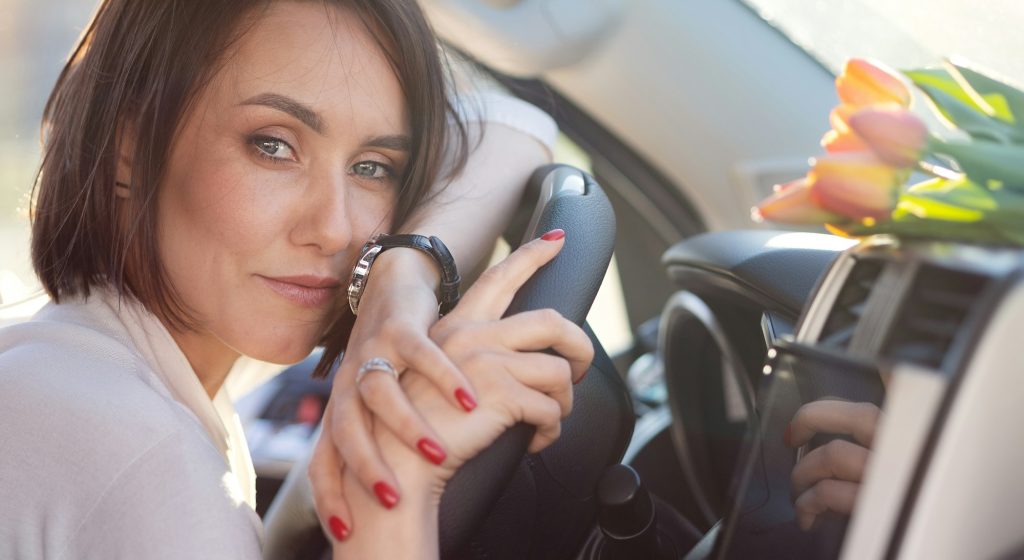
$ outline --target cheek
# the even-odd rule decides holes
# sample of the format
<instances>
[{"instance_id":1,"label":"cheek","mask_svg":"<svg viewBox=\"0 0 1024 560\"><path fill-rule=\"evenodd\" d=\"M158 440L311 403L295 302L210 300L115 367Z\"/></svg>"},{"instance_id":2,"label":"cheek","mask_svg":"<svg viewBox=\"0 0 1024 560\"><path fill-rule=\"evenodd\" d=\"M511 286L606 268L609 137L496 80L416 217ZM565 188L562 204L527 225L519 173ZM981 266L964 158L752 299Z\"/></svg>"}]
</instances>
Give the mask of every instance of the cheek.
<instances>
[{"instance_id":1,"label":"cheek","mask_svg":"<svg viewBox=\"0 0 1024 560\"><path fill-rule=\"evenodd\" d=\"M283 204L273 197L274 189L256 174L237 165L205 165L200 163L181 174L171 177L162 190L160 204L161 231L165 233L169 247L178 246L186 247L197 257L203 256L207 258L253 254L268 247L269 242L278 234L279 225L283 220Z\"/></svg>"},{"instance_id":2,"label":"cheek","mask_svg":"<svg viewBox=\"0 0 1024 560\"><path fill-rule=\"evenodd\" d=\"M391 232L392 226L392 219L397 198L394 190L369 190L358 188L350 188L346 194L346 202L349 208L348 212L353 231L353 245L356 245L356 251L372 235L379 232Z\"/></svg>"}]
</instances>

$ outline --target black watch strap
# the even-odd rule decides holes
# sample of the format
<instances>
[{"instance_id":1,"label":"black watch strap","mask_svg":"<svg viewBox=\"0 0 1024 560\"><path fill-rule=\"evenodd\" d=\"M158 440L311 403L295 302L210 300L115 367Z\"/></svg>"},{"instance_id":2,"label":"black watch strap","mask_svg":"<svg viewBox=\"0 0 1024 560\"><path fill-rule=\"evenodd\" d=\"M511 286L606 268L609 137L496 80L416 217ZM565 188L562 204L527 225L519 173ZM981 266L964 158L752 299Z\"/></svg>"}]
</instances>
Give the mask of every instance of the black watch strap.
<instances>
[{"instance_id":1,"label":"black watch strap","mask_svg":"<svg viewBox=\"0 0 1024 560\"><path fill-rule=\"evenodd\" d=\"M360 260L353 272L353 285L357 284L357 272L360 277L356 291L350 286L349 294L350 304L355 313L373 261L379 253L388 249L400 247L417 249L431 256L438 266L440 272L439 305L439 314L444 315L451 311L457 304L460 298L460 279L455 261L449 250L440 239L434 236L427 237L415 234L379 234L373 238L364 246Z\"/></svg>"}]
</instances>

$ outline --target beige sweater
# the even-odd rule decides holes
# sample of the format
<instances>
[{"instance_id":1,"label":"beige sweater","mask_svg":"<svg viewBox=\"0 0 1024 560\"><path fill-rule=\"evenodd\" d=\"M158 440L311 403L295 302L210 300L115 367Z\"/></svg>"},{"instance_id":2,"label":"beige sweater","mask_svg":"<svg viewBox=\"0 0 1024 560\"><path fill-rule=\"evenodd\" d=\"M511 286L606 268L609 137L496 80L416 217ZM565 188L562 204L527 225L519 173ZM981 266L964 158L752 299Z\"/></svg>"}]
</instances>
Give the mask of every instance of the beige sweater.
<instances>
[{"instance_id":1,"label":"beige sweater","mask_svg":"<svg viewBox=\"0 0 1024 560\"><path fill-rule=\"evenodd\" d=\"M161 323L138 303L120 299L111 291L100 290L87 300L46 305L32 320L0 330L0 505L0 559L126 558L259 559L263 528L255 510L255 476L241 427L229 398L227 383L211 402L185 357Z\"/></svg>"}]
</instances>

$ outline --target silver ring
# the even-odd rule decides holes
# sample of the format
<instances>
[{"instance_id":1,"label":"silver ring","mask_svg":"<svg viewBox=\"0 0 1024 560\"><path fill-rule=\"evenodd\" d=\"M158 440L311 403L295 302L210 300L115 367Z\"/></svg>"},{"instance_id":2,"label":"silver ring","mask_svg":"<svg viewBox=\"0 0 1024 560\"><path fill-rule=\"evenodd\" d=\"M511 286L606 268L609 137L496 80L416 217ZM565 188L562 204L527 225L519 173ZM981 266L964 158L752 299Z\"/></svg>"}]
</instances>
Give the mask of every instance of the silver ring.
<instances>
[{"instance_id":1,"label":"silver ring","mask_svg":"<svg viewBox=\"0 0 1024 560\"><path fill-rule=\"evenodd\" d=\"M357 386L367 374L371 372L378 371L384 372L394 377L395 381L399 379L400 374L387 358L375 357L365 362L358 370L355 380Z\"/></svg>"}]
</instances>

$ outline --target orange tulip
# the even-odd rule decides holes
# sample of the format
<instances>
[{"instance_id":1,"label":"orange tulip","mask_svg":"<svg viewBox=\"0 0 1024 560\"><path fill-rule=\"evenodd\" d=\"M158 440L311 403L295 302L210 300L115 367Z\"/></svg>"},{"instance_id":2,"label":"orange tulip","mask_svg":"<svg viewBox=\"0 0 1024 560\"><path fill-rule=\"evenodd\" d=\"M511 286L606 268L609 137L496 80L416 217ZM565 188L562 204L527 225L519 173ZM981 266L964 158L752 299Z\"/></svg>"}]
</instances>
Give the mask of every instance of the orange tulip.
<instances>
[{"instance_id":1,"label":"orange tulip","mask_svg":"<svg viewBox=\"0 0 1024 560\"><path fill-rule=\"evenodd\" d=\"M829 153L856 152L862 152L870 149L868 145L852 131L848 130L842 132L835 130L829 130L822 138L820 142L821 146Z\"/></svg>"},{"instance_id":2,"label":"orange tulip","mask_svg":"<svg viewBox=\"0 0 1024 560\"><path fill-rule=\"evenodd\" d=\"M859 221L883 221L889 218L897 200L898 188L905 179L906 172L888 165L870 152L852 152L841 154L831 154L815 160L808 176L810 199L823 209Z\"/></svg>"},{"instance_id":3,"label":"orange tulip","mask_svg":"<svg viewBox=\"0 0 1024 560\"><path fill-rule=\"evenodd\" d=\"M861 110L850 116L848 122L855 135L869 146L880 159L894 166L908 168L916 166L928 141L928 130L923 121L906 109L882 109L869 107Z\"/></svg>"},{"instance_id":4,"label":"orange tulip","mask_svg":"<svg viewBox=\"0 0 1024 560\"><path fill-rule=\"evenodd\" d=\"M756 221L771 221L795 224L820 224L826 222L841 221L843 217L822 209L811 200L807 179L802 178L782 185L776 185L774 194L752 209L752 218Z\"/></svg>"},{"instance_id":5,"label":"orange tulip","mask_svg":"<svg viewBox=\"0 0 1024 560\"><path fill-rule=\"evenodd\" d=\"M836 87L838 95L842 103L857 106L862 106L881 103L896 103L904 107L908 107L911 99L909 90L897 75L895 71L890 70L880 64L867 61L863 59L854 58L847 61L842 72L836 79Z\"/></svg>"}]
</instances>

